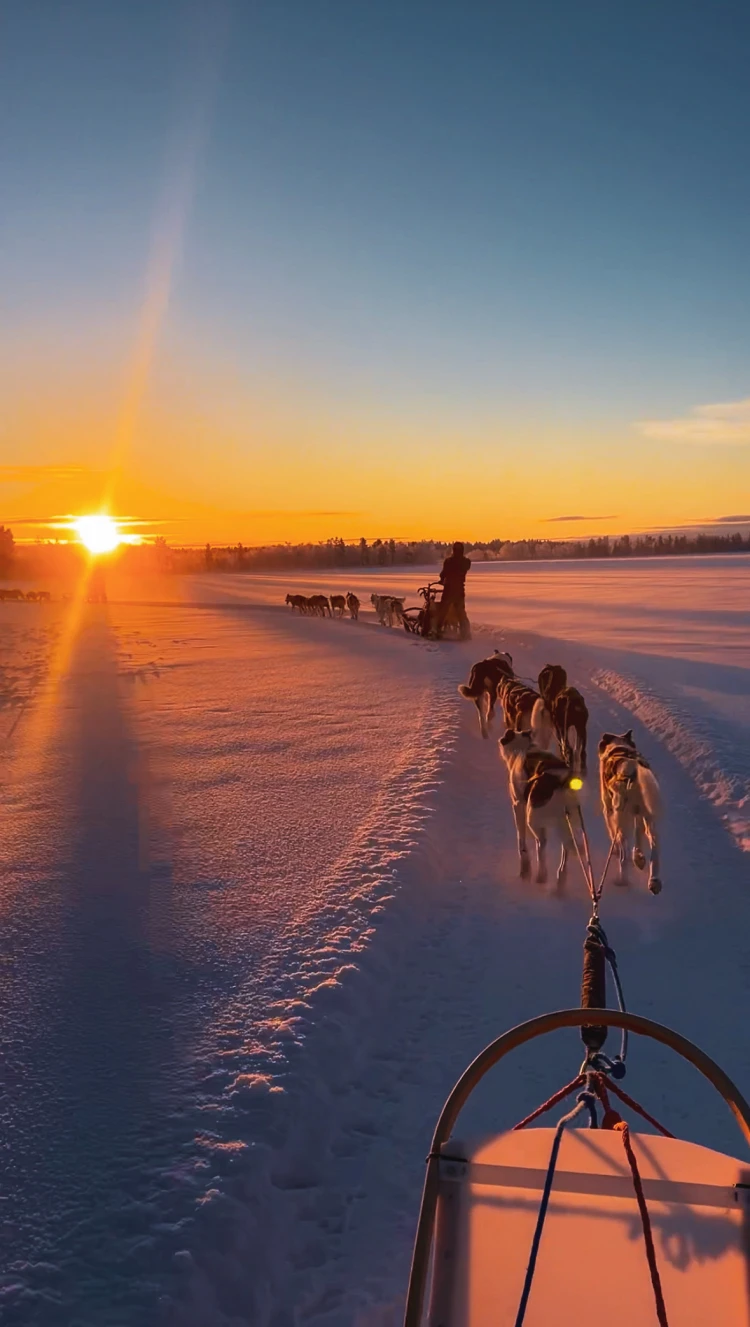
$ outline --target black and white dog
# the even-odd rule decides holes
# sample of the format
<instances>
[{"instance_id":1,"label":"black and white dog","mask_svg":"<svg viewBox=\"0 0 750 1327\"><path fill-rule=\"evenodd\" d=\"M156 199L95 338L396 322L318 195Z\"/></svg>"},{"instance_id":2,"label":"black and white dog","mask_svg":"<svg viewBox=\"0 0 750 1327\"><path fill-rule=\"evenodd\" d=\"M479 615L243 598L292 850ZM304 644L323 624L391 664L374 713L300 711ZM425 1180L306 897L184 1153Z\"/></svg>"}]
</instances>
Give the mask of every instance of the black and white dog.
<instances>
[{"instance_id":1,"label":"black and white dog","mask_svg":"<svg viewBox=\"0 0 750 1327\"><path fill-rule=\"evenodd\" d=\"M535 841L537 857L537 883L545 883L547 879L546 849L549 836L553 832L562 845L557 875L557 884L562 885L566 873L568 850L574 815L578 810L576 791L571 786L572 770L559 756L534 746L531 731L519 732L509 727L499 742L500 753L508 769L510 795L517 835L521 878L527 878L531 872L526 836L527 827Z\"/></svg>"},{"instance_id":2,"label":"black and white dog","mask_svg":"<svg viewBox=\"0 0 750 1327\"><path fill-rule=\"evenodd\" d=\"M654 894L660 893L662 888L658 840L658 821L662 810L659 785L648 763L638 752L634 742L632 729L621 735L605 733L599 743L600 779L602 808L609 835L618 852L621 882L625 884L629 843L633 837L632 860L639 870L645 869L646 860L643 850L643 831L650 846L648 889Z\"/></svg>"},{"instance_id":3,"label":"black and white dog","mask_svg":"<svg viewBox=\"0 0 750 1327\"><path fill-rule=\"evenodd\" d=\"M463 697L474 701L478 712L482 738L490 738L489 724L494 718L499 683L503 680L514 677L512 658L510 654L496 650L493 655L476 663L472 666L467 684L460 684L457 689Z\"/></svg>"}]
</instances>

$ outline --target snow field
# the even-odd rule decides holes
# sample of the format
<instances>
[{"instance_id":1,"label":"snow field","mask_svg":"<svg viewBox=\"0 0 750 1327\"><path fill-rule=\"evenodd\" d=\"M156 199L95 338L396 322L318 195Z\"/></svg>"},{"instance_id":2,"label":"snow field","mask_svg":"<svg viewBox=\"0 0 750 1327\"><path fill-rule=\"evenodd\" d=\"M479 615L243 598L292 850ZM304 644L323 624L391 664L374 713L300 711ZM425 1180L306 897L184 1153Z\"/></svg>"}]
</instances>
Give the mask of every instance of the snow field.
<instances>
[{"instance_id":1,"label":"snow field","mask_svg":"<svg viewBox=\"0 0 750 1327\"><path fill-rule=\"evenodd\" d=\"M457 1076L483 1045L515 1021L577 1001L588 899L573 859L565 892L520 881L505 779L494 742L481 742L475 709L455 693L473 661L497 646L510 650L519 673L534 677L544 662L562 662L589 701L592 780L583 801L597 860L604 861L604 833L594 785L598 734L633 727L665 793L663 895L654 900L640 877L627 889L608 885L602 914L632 1008L671 1024L703 1045L748 1090L750 1065L743 1028L750 973L747 909L748 668L735 643L743 610L735 583L720 602L715 570L695 567L660 635L658 608L669 578L660 565L653 613L634 614L645 583L614 605L612 587L580 589L573 567L549 589L481 567L474 643L439 647L363 623L300 620L279 606L290 578L205 578L180 592L210 607L113 604L87 613L61 684L44 687L53 640L41 650L38 695L52 695L33 785L26 778L25 715L7 745L5 796L12 813L4 845L4 948L14 960L4 990L0 1029L13 1072L6 1100L5 1190L15 1216L0 1301L11 1324L134 1324L386 1327L399 1321L425 1155L436 1114ZM633 1042L627 1087L675 1130L729 1152L739 1139L718 1098L659 1048ZM534 1047L495 1073L467 1112L467 1131L510 1125L578 1068L580 1044L570 1033ZM585 593L604 623L594 646L588 608L571 607ZM536 634L545 615L567 637ZM329 576L292 589L326 588Z\"/></svg>"}]
</instances>

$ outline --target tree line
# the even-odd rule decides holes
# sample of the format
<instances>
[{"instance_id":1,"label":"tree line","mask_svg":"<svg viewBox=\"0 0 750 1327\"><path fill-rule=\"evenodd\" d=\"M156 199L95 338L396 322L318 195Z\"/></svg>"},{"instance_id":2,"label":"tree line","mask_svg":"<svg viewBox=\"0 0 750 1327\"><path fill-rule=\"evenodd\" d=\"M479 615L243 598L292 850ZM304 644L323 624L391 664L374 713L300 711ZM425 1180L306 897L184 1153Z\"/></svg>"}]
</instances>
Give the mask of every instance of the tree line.
<instances>
[{"instance_id":1,"label":"tree line","mask_svg":"<svg viewBox=\"0 0 750 1327\"><path fill-rule=\"evenodd\" d=\"M330 538L324 541L247 546L243 544L195 547L171 546L162 535L138 545L122 545L116 557L123 570L136 574L154 572L165 573L236 572L373 568L393 566L435 566L450 552L451 542L435 540L358 539ZM464 538L467 554L476 562L592 559L742 553L750 553L750 535L714 533L605 536L586 540L531 539L516 541L497 539L481 541ZM0 577L64 576L74 570L83 553L76 545L60 541L42 541L29 545L16 546L11 529L0 525Z\"/></svg>"}]
</instances>

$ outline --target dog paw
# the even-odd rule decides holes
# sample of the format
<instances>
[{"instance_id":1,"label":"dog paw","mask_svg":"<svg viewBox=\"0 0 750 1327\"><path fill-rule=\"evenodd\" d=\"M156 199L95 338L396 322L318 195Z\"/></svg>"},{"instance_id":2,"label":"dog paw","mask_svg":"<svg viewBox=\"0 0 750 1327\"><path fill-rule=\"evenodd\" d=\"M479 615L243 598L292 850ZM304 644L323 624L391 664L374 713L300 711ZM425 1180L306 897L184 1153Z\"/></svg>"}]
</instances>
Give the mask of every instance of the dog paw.
<instances>
[{"instance_id":1,"label":"dog paw","mask_svg":"<svg viewBox=\"0 0 750 1327\"><path fill-rule=\"evenodd\" d=\"M648 889L652 894L657 895L662 891L662 881L657 877L652 877L648 883Z\"/></svg>"},{"instance_id":2,"label":"dog paw","mask_svg":"<svg viewBox=\"0 0 750 1327\"><path fill-rule=\"evenodd\" d=\"M633 862L638 869L641 870L645 869L646 861L645 856L642 850L638 848L634 848L632 855Z\"/></svg>"},{"instance_id":3,"label":"dog paw","mask_svg":"<svg viewBox=\"0 0 750 1327\"><path fill-rule=\"evenodd\" d=\"M520 862L520 877L527 880L530 876L530 863L528 857L523 857L522 855Z\"/></svg>"}]
</instances>

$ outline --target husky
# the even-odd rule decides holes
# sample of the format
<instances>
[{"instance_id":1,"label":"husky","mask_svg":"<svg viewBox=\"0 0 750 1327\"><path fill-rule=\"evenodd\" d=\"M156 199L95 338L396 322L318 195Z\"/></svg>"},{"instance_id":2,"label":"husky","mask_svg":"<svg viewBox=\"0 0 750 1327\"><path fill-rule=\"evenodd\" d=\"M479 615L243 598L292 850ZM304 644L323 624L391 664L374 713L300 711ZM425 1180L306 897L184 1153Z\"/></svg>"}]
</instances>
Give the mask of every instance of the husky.
<instances>
[{"instance_id":1,"label":"husky","mask_svg":"<svg viewBox=\"0 0 750 1327\"><path fill-rule=\"evenodd\" d=\"M632 729L621 735L605 733L598 744L602 809L610 840L618 851L621 883L626 883L627 854L631 832L633 837L632 860L638 869L643 870L647 864L643 849L643 831L650 847L649 862L648 890L655 895L661 893L660 864L657 827L661 811L660 787L648 763L638 752L634 742Z\"/></svg>"},{"instance_id":2,"label":"husky","mask_svg":"<svg viewBox=\"0 0 750 1327\"><path fill-rule=\"evenodd\" d=\"M352 592L348 592L346 596L346 605L353 620L358 620L360 607L360 599Z\"/></svg>"},{"instance_id":3,"label":"husky","mask_svg":"<svg viewBox=\"0 0 750 1327\"><path fill-rule=\"evenodd\" d=\"M330 607L332 615L343 618L346 610L346 601L344 595L330 595Z\"/></svg>"},{"instance_id":4,"label":"husky","mask_svg":"<svg viewBox=\"0 0 750 1327\"><path fill-rule=\"evenodd\" d=\"M510 796L517 833L521 878L530 876L530 863L526 837L527 827L535 840L537 857L537 883L545 883L547 879L546 849L549 834L554 831L561 844L561 853L557 873L557 884L562 885L566 874L569 843L573 814L578 812L577 794L571 784L573 772L561 757L535 747L531 730L517 731L509 727L499 741L500 753L508 769Z\"/></svg>"},{"instance_id":5,"label":"husky","mask_svg":"<svg viewBox=\"0 0 750 1327\"><path fill-rule=\"evenodd\" d=\"M504 678L514 678L512 657L508 653L495 650L492 656L476 663L471 668L468 683L458 685L458 691L463 697L474 701L478 712L481 733L483 738L488 739L490 735L489 724L494 718L497 696L498 684Z\"/></svg>"},{"instance_id":6,"label":"husky","mask_svg":"<svg viewBox=\"0 0 750 1327\"><path fill-rule=\"evenodd\" d=\"M400 598L372 593L371 600L381 625L386 625L390 627L403 621L404 598Z\"/></svg>"},{"instance_id":7,"label":"husky","mask_svg":"<svg viewBox=\"0 0 750 1327\"><path fill-rule=\"evenodd\" d=\"M536 704L532 716L532 728L537 735L539 745L547 749L554 733L562 758L579 774L585 776L587 771L587 734L588 710L583 697L576 688L568 686L566 670L561 666L548 664L541 671L538 678L540 699Z\"/></svg>"}]
</instances>

